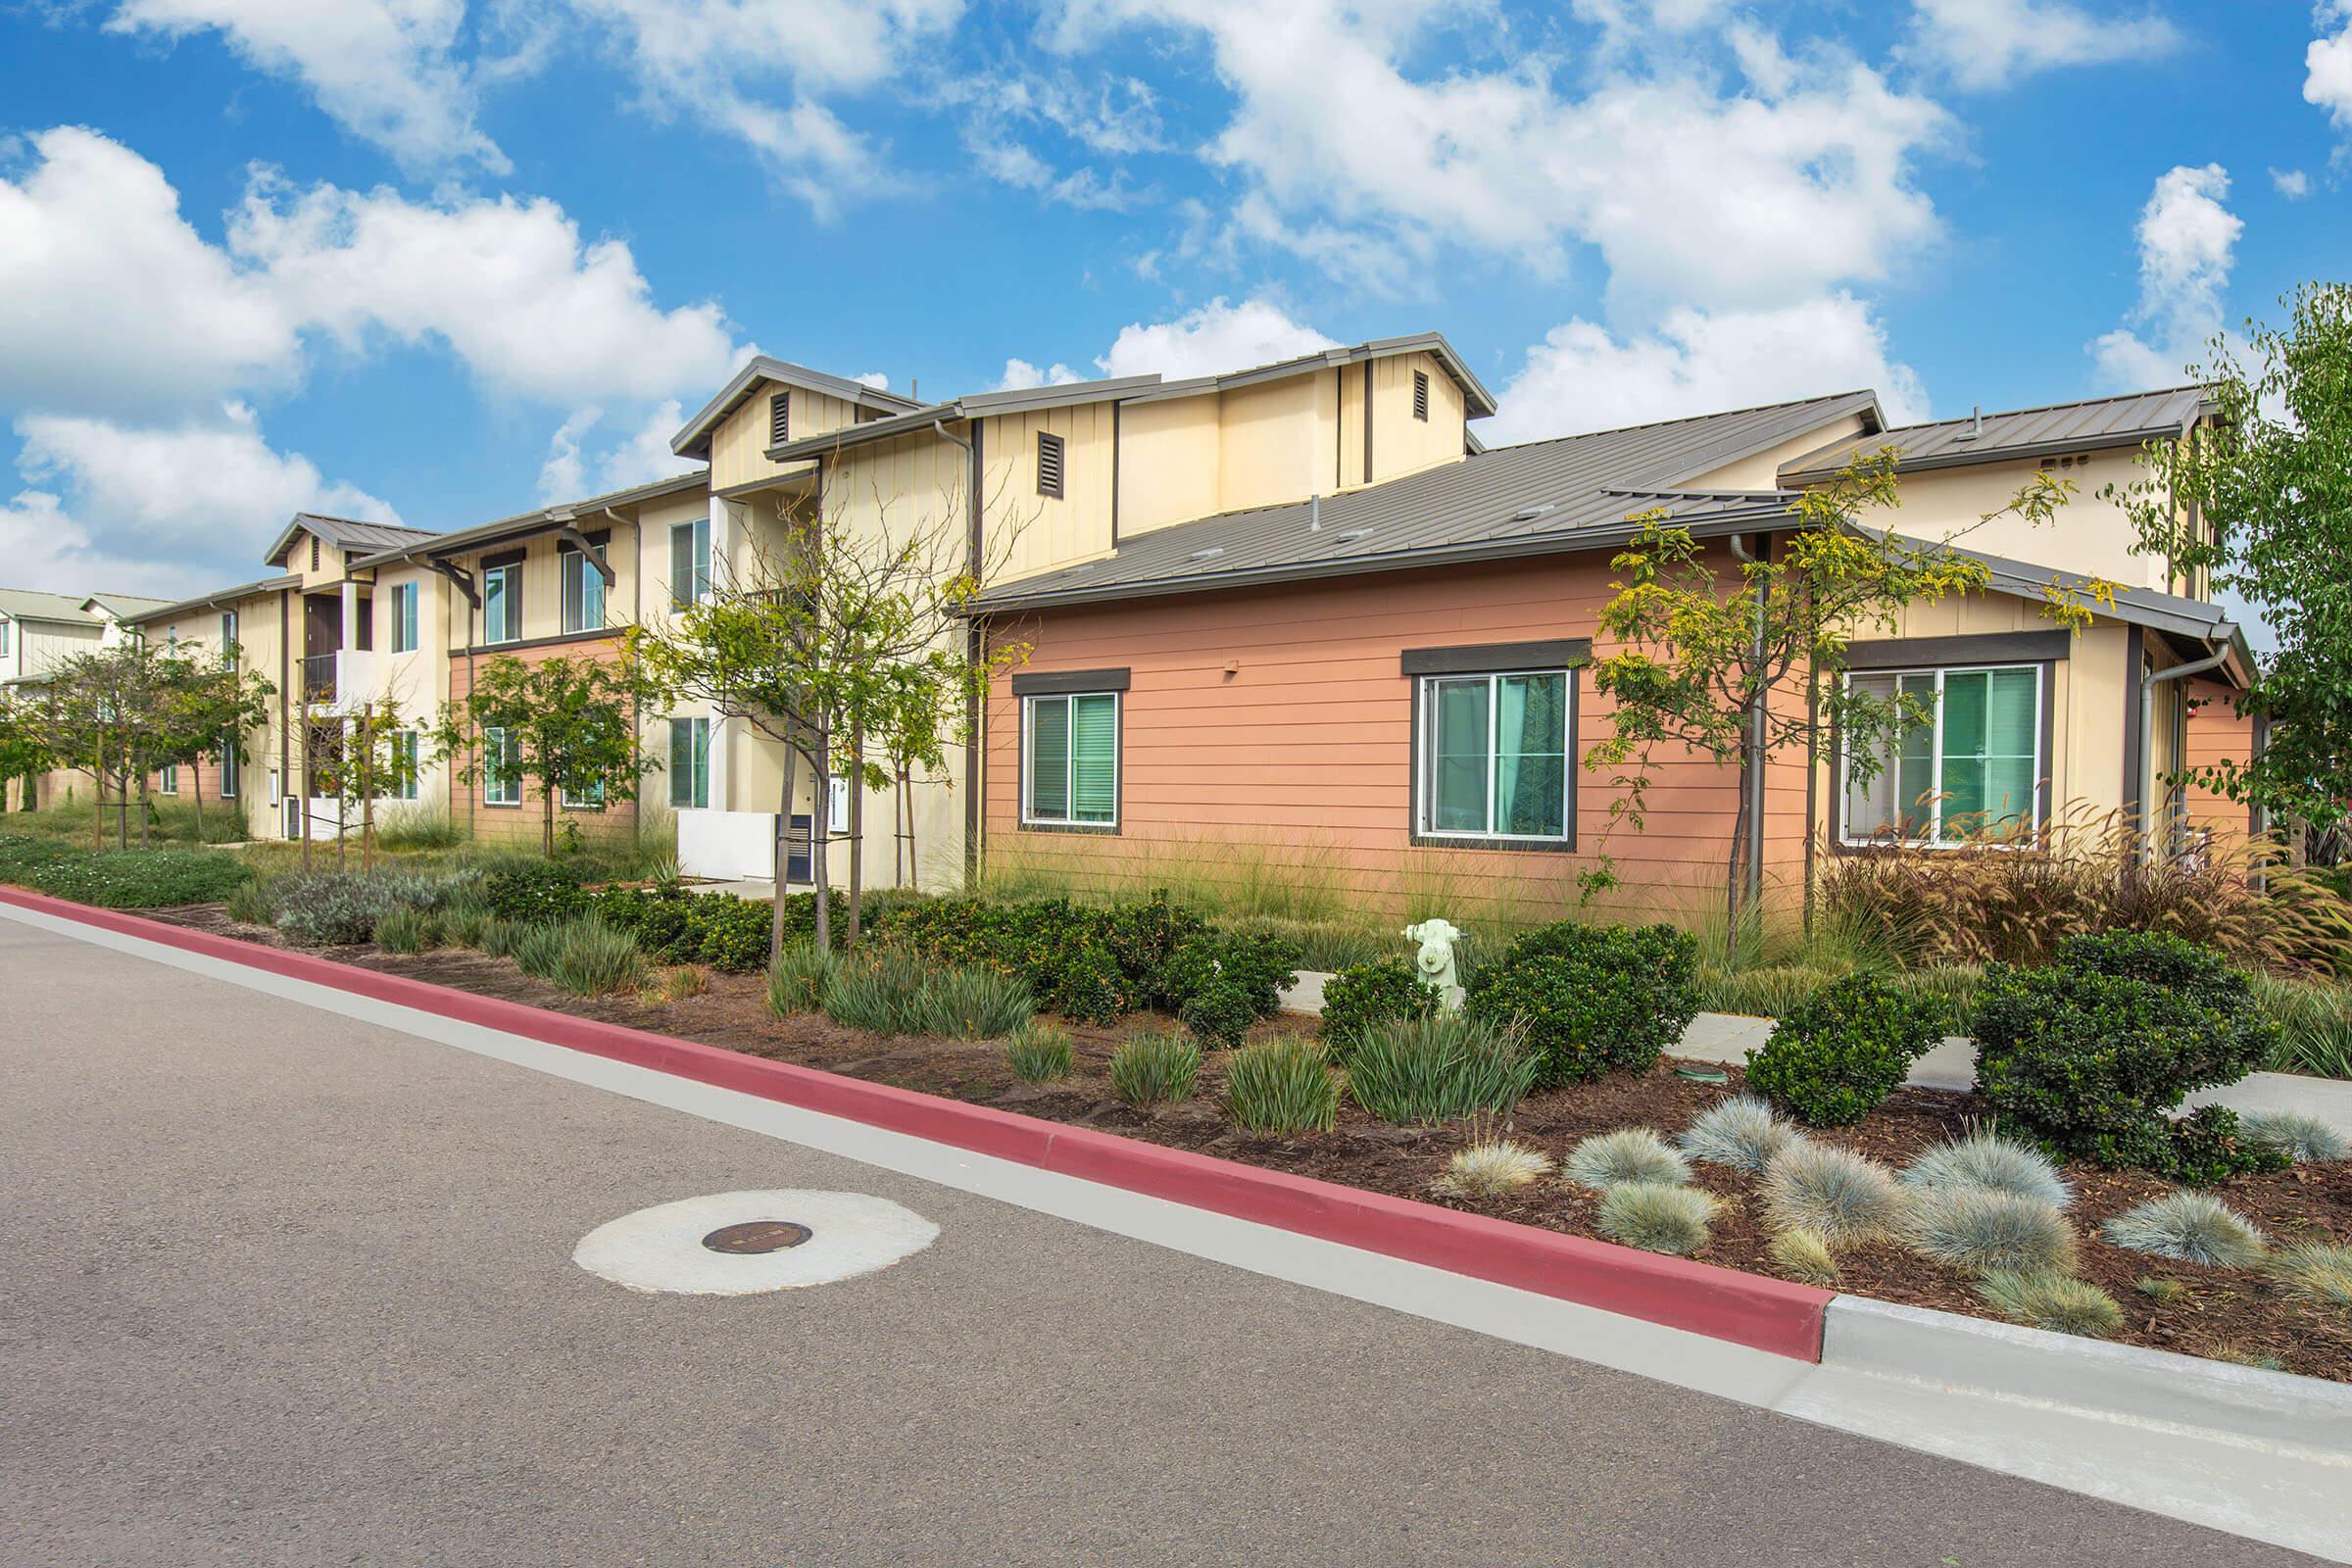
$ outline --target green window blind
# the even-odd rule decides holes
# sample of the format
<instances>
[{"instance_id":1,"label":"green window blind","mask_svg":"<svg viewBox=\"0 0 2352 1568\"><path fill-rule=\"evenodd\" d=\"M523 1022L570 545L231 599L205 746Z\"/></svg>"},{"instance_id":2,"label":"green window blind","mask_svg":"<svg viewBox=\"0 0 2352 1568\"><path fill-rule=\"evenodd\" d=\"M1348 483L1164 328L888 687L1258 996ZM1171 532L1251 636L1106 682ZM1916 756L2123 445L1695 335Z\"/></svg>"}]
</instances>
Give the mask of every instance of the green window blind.
<instances>
[{"instance_id":1,"label":"green window blind","mask_svg":"<svg viewBox=\"0 0 2352 1568\"><path fill-rule=\"evenodd\" d=\"M1070 805L1069 778L1070 756L1069 706L1066 698L1041 698L1031 700L1032 750L1030 770L1032 817L1043 821L1068 820Z\"/></svg>"},{"instance_id":2,"label":"green window blind","mask_svg":"<svg viewBox=\"0 0 2352 1568\"><path fill-rule=\"evenodd\" d=\"M1489 750L1491 683L1487 677L1434 682L1431 825L1438 832L1487 832L1491 755Z\"/></svg>"},{"instance_id":3,"label":"green window blind","mask_svg":"<svg viewBox=\"0 0 2352 1568\"><path fill-rule=\"evenodd\" d=\"M669 759L670 800L672 806L701 808L709 806L709 756L710 734L708 718L678 718L669 719L670 737Z\"/></svg>"},{"instance_id":4,"label":"green window blind","mask_svg":"<svg viewBox=\"0 0 2352 1568\"><path fill-rule=\"evenodd\" d=\"M1514 836L1561 838L1565 834L1566 676L1554 673L1505 676L1497 680L1497 696L1494 820L1500 833Z\"/></svg>"},{"instance_id":5,"label":"green window blind","mask_svg":"<svg viewBox=\"0 0 2352 1568\"><path fill-rule=\"evenodd\" d=\"M1070 726L1072 817L1080 822L1106 823L1115 819L1115 777L1117 759L1117 698L1107 694L1074 696L1070 700Z\"/></svg>"}]
</instances>

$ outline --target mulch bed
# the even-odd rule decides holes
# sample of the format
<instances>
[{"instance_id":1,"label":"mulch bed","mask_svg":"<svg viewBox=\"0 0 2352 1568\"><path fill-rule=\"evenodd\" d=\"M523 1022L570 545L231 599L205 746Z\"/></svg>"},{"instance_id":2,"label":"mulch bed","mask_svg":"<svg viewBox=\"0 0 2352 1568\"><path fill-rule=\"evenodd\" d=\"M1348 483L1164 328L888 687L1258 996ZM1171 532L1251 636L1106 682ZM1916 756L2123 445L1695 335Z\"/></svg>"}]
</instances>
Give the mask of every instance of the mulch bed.
<instances>
[{"instance_id":1,"label":"mulch bed","mask_svg":"<svg viewBox=\"0 0 2352 1568\"><path fill-rule=\"evenodd\" d=\"M1142 1014L1107 1029L1073 1026L1075 1072L1055 1085L1025 1085L1012 1078L997 1043L875 1037L812 1014L781 1019L767 1011L762 978L712 973L705 993L662 1004L626 997L581 999L521 973L511 961L457 949L402 956L367 947L320 950L322 956L415 979L902 1087L1568 1233L1593 1236L1592 1196L1553 1180L1501 1199L1469 1202L1436 1197L1430 1185L1469 1135L1466 1127L1409 1128L1379 1122L1348 1103L1334 1132L1270 1139L1230 1128L1218 1109L1222 1068L1212 1055L1196 1100L1145 1113L1109 1097L1106 1064L1115 1045L1134 1034L1176 1028L1173 1020ZM2099 1222L2172 1189L2156 1176L2072 1164L2064 1168L2079 1197L2069 1213L2082 1237L2081 1277L2106 1288L2126 1313L2120 1342L2185 1353L2245 1360L2272 1358L2295 1372L2352 1383L2352 1313L2289 1298L2260 1274L2173 1261L2113 1247L2098 1236ZM1558 1158L1585 1135L1642 1125L1671 1137L1708 1105L1742 1090L1740 1069L1730 1068L1726 1085L1692 1083L1665 1066L1530 1097L1500 1130ZM2209 1190L2278 1240L2352 1241L2352 1161L2237 1179ZM1905 1088L1857 1125L1812 1135L1898 1167L1930 1146L1967 1132L1986 1118L1973 1095ZM1965 1276L1889 1245L1841 1253L1842 1290L1880 1299L1990 1317ZM1726 1200L1699 1261L1770 1275L1765 1230L1743 1176L1701 1164L1695 1181ZM287 946L275 930L230 922L220 905L143 912L156 919L268 945ZM2148 1276L2179 1281L2186 1293L2161 1304L2133 1288ZM1314 1019L1290 1014L1253 1034L1312 1033Z\"/></svg>"}]
</instances>

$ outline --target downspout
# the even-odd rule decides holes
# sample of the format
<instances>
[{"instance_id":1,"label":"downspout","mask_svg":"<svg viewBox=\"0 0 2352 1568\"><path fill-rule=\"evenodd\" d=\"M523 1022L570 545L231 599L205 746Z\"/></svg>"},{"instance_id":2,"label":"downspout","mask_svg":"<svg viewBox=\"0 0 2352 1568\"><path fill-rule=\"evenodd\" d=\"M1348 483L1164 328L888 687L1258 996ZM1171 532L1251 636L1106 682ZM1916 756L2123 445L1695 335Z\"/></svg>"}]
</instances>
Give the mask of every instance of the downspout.
<instances>
[{"instance_id":1,"label":"downspout","mask_svg":"<svg viewBox=\"0 0 2352 1568\"><path fill-rule=\"evenodd\" d=\"M2155 783L2152 745L2156 684L2182 680L2217 668L2227 661L2230 651L2228 631L2227 625L2219 648L2207 641L2208 657L2147 674L2140 683L2137 724L2140 776L2137 782L2144 829L2152 836L2156 828L2153 796ZM2168 808L2163 827L2167 841L2168 857L2176 847ZM2174 760L2177 770L2183 759L2177 756Z\"/></svg>"},{"instance_id":2,"label":"downspout","mask_svg":"<svg viewBox=\"0 0 2352 1568\"><path fill-rule=\"evenodd\" d=\"M616 525L625 524L630 530L632 538L633 565L631 625L642 625L643 554L642 521L626 522L609 504L600 509L606 517ZM643 760L645 746L643 727L642 697L633 694L631 702L633 740L639 761ZM632 803L632 840L642 848L644 814L642 798L644 773L640 772L637 798Z\"/></svg>"},{"instance_id":3,"label":"downspout","mask_svg":"<svg viewBox=\"0 0 2352 1568\"><path fill-rule=\"evenodd\" d=\"M1748 828L1743 881L1744 897L1751 911L1760 906L1763 862L1764 749L1766 714L1763 693L1751 692L1747 702L1747 766L1740 784L1744 793ZM1766 602L1760 596L1756 608L1754 634L1754 667L1760 671L1767 659ZM1757 564L1762 558L1750 552L1744 535L1735 533L1728 536L1729 548L1735 559L1744 564Z\"/></svg>"},{"instance_id":4,"label":"downspout","mask_svg":"<svg viewBox=\"0 0 2352 1568\"><path fill-rule=\"evenodd\" d=\"M969 895L977 886L981 861L981 835L983 830L981 761L984 751L980 698L975 693L967 695L966 713L964 890ZM950 433L943 419L933 418L932 427L941 438L964 449L967 456L969 475L967 568L977 583L982 564L983 547L982 460L979 447L980 421L971 420L972 440ZM983 661L984 628L979 617L967 621L965 654L968 664L976 668ZM920 864L911 867L916 886L920 885Z\"/></svg>"}]
</instances>

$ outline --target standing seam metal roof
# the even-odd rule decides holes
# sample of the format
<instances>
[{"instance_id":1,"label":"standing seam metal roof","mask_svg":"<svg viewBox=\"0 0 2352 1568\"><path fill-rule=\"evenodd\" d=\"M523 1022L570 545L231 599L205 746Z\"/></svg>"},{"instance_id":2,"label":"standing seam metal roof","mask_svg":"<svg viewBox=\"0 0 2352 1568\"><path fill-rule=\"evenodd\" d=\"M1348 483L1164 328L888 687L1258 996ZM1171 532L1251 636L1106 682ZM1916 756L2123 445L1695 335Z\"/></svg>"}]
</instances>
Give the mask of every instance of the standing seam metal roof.
<instances>
[{"instance_id":1,"label":"standing seam metal roof","mask_svg":"<svg viewBox=\"0 0 2352 1568\"><path fill-rule=\"evenodd\" d=\"M2143 440L2181 430L2207 407L2202 388L2188 386L2104 399L2089 400L1984 415L1897 428L1837 442L1785 464L1779 475L1784 483L1803 484L1831 476L1856 455L1893 448L1903 468L1934 467L2012 459L2038 454L2137 445Z\"/></svg>"}]
</instances>

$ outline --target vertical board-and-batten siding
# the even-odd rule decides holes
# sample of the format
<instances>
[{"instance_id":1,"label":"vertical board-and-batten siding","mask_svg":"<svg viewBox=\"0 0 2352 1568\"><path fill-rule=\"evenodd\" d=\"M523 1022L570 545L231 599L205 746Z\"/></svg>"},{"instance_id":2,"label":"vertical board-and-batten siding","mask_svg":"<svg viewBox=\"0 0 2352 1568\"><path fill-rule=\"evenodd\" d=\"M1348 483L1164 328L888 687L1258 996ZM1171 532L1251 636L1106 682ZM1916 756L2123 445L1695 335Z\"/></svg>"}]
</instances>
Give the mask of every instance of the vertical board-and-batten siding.
<instances>
[{"instance_id":1,"label":"vertical board-and-batten siding","mask_svg":"<svg viewBox=\"0 0 2352 1568\"><path fill-rule=\"evenodd\" d=\"M1581 769L1583 751L1611 732L1588 673L1578 679L1578 853L1410 846L1413 683L1398 668L1405 649L1592 637L1611 580L1605 558L1563 558L1229 593L1174 596L1007 619L999 635L1034 645L1028 670L1127 667L1131 679L1122 713L1121 825L1117 838L1027 832L1018 826L1019 705L1002 678L990 705L986 782L990 855L1078 856L1099 868L1124 856L1239 839L1264 851L1265 858L1331 868L1365 902L1391 895L1411 866L1444 863L1511 896L1557 904L1575 900L1575 877L1605 847L1632 887L1710 897L1727 857L1738 771L1703 759L1660 755L1652 771L1647 832L1608 831L1609 775ZM1790 766L1768 806L1767 840L1777 866L1801 855L1802 766Z\"/></svg>"}]
</instances>

